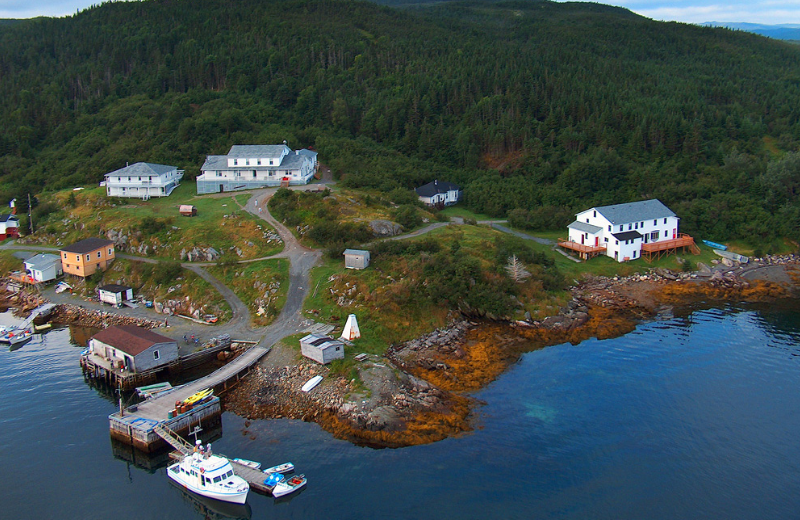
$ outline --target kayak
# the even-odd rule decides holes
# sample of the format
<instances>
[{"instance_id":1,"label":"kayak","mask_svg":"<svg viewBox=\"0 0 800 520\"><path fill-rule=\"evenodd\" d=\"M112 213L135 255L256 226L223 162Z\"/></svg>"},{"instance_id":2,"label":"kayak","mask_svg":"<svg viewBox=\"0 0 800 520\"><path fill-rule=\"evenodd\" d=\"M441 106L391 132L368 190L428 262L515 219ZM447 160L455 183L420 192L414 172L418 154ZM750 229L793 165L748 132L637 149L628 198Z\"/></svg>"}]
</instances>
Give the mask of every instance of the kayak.
<instances>
[{"instance_id":1,"label":"kayak","mask_svg":"<svg viewBox=\"0 0 800 520\"><path fill-rule=\"evenodd\" d=\"M183 401L186 404L193 404L209 396L213 393L213 389L205 389L201 391L194 394Z\"/></svg>"}]
</instances>

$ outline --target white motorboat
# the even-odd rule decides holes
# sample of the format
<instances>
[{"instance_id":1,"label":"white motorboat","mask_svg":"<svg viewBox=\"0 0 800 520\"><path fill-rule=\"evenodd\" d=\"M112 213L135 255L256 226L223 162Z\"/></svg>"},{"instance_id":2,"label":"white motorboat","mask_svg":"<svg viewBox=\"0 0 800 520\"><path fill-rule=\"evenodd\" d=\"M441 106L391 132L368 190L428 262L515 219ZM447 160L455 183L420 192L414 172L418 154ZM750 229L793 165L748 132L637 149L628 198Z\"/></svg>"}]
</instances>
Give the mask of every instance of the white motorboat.
<instances>
[{"instance_id":1,"label":"white motorboat","mask_svg":"<svg viewBox=\"0 0 800 520\"><path fill-rule=\"evenodd\" d=\"M228 459L211 453L210 444L207 450L203 450L201 443L198 439L195 452L186 456L179 462L168 467L167 476L185 488L200 495L218 500L240 504L245 504L250 485L242 478L234 474L233 469Z\"/></svg>"},{"instance_id":2,"label":"white motorboat","mask_svg":"<svg viewBox=\"0 0 800 520\"><path fill-rule=\"evenodd\" d=\"M276 484L272 490L272 495L277 498L287 495L296 491L305 486L307 480L304 475L300 474L281 481Z\"/></svg>"},{"instance_id":3,"label":"white motorboat","mask_svg":"<svg viewBox=\"0 0 800 520\"><path fill-rule=\"evenodd\" d=\"M294 465L290 462L282 464L268 468L263 470L263 473L267 474L278 473L285 473L290 472L294 470Z\"/></svg>"}]
</instances>

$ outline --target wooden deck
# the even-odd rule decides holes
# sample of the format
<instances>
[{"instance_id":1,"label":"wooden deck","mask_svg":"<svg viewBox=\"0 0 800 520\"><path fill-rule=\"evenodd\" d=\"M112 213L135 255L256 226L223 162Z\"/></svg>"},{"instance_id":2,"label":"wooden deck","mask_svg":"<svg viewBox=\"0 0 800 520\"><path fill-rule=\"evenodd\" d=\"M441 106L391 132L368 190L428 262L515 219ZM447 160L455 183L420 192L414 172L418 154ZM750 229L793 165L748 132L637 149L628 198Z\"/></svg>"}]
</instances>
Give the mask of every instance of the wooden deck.
<instances>
[{"instance_id":1,"label":"wooden deck","mask_svg":"<svg viewBox=\"0 0 800 520\"><path fill-rule=\"evenodd\" d=\"M700 251L692 237L686 234L681 233L674 239L660 241L642 244L642 257L648 262L652 262L653 259L658 259L669 254L676 253L678 249L689 250L696 255L700 254Z\"/></svg>"},{"instance_id":2,"label":"wooden deck","mask_svg":"<svg viewBox=\"0 0 800 520\"><path fill-rule=\"evenodd\" d=\"M239 379L259 360L270 351L269 347L256 346L250 349L223 367L204 377L187 384L162 393L135 406L109 416L111 435L119 440L133 445L143 451L152 451L163 446L166 442L155 429L160 426L164 426L170 430L179 434L184 433L201 421L209 421L218 420L221 413L221 406L218 398L170 419L168 414L175 409L175 403L183 400L204 389L213 388L216 396L238 383Z\"/></svg>"},{"instance_id":3,"label":"wooden deck","mask_svg":"<svg viewBox=\"0 0 800 520\"><path fill-rule=\"evenodd\" d=\"M576 243L576 242L564 239L559 239L557 243L558 246L568 250L575 251L582 259L587 260L597 255L604 254L606 250L606 246L594 246Z\"/></svg>"}]
</instances>

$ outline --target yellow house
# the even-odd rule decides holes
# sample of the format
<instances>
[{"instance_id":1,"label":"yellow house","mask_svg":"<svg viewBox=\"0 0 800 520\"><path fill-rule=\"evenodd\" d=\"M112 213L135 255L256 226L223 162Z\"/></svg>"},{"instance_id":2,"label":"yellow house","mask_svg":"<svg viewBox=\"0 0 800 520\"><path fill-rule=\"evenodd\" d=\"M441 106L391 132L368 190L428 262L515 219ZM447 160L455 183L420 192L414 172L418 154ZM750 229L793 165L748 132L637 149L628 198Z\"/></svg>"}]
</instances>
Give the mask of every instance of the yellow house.
<instances>
[{"instance_id":1,"label":"yellow house","mask_svg":"<svg viewBox=\"0 0 800 520\"><path fill-rule=\"evenodd\" d=\"M91 275L99 269L104 271L113 261L115 257L114 243L109 240L98 238L89 238L60 249L63 272L85 278Z\"/></svg>"}]
</instances>

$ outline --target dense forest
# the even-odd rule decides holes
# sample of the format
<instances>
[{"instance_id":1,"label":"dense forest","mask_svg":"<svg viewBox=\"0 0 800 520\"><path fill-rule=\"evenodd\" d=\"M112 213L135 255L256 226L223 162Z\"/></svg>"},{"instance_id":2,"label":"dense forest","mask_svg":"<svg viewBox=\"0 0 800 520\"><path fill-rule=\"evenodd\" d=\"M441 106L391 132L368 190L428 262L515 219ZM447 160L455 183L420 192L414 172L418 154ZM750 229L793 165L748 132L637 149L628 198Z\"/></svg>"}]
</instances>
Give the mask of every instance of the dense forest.
<instances>
[{"instance_id":1,"label":"dense forest","mask_svg":"<svg viewBox=\"0 0 800 520\"><path fill-rule=\"evenodd\" d=\"M463 184L466 204L478 213L510 217L516 225L534 228L562 227L580 208L657 197L678 213L685 231L716 240L739 238L762 243L779 236L800 237L800 47L746 33L649 20L623 9L588 3L466 1L395 7L341 0L238 0L147 0L104 4L62 19L37 18L0 27L0 204L13 197L99 181L104 174L135 160L176 164L195 176L207 154L225 153L231 144L288 142L291 147L313 146L346 186L392 191L440 178Z\"/></svg>"}]
</instances>

